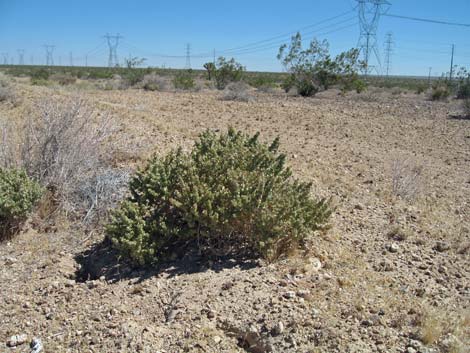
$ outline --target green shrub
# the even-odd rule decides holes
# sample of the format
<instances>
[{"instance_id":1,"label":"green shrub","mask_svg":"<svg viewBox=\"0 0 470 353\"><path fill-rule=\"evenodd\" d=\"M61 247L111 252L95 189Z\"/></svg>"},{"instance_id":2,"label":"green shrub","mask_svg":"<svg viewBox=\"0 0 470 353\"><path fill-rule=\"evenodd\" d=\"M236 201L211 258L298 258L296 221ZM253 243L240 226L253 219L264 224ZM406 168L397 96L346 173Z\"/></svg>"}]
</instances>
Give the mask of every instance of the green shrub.
<instances>
[{"instance_id":1,"label":"green shrub","mask_svg":"<svg viewBox=\"0 0 470 353\"><path fill-rule=\"evenodd\" d=\"M21 225L32 210L35 204L40 198L42 191L39 185L28 177L25 172L12 169L4 169L0 168L0 241L9 237L19 230Z\"/></svg>"},{"instance_id":2,"label":"green shrub","mask_svg":"<svg viewBox=\"0 0 470 353\"><path fill-rule=\"evenodd\" d=\"M311 184L294 179L290 169L285 166L285 155L278 152L279 140L275 139L271 146L258 142L258 134L249 136L230 129L228 133L220 135L207 131L202 134L189 155L177 149L163 157L155 157L130 182L130 196L114 214L111 222L107 227L107 235L122 255L141 265L155 263L170 256L174 249L185 249L196 245L212 254L220 254L231 248L234 253L251 253L271 260L287 253L290 249L303 245L308 235L317 230L322 229L331 212L327 201L311 199Z\"/></svg>"},{"instance_id":3,"label":"green shrub","mask_svg":"<svg viewBox=\"0 0 470 353\"><path fill-rule=\"evenodd\" d=\"M69 73L64 74L62 73L56 73L50 76L50 80L56 82L61 85L70 85L75 83L77 79L69 74Z\"/></svg>"},{"instance_id":4,"label":"green shrub","mask_svg":"<svg viewBox=\"0 0 470 353\"><path fill-rule=\"evenodd\" d=\"M303 96L312 96L321 90L326 90L334 85L338 85L342 87L347 87L352 81L357 80L358 75L357 73L362 64L359 60L359 52L356 48L343 52L334 57L329 54L329 45L326 40L320 41L313 39L307 48L303 48L301 35L298 33L292 37L289 45L285 44L280 47L277 57L285 68L291 75L292 84L296 87L299 94Z\"/></svg>"},{"instance_id":5,"label":"green shrub","mask_svg":"<svg viewBox=\"0 0 470 353\"><path fill-rule=\"evenodd\" d=\"M195 86L195 82L192 76L191 72L187 71L183 72L179 72L174 76L173 81L174 86L176 89L189 90L194 88Z\"/></svg>"},{"instance_id":6,"label":"green shrub","mask_svg":"<svg viewBox=\"0 0 470 353\"><path fill-rule=\"evenodd\" d=\"M466 99L470 98L470 79L466 79L466 80L460 83L457 90L457 99Z\"/></svg>"},{"instance_id":7,"label":"green shrub","mask_svg":"<svg viewBox=\"0 0 470 353\"><path fill-rule=\"evenodd\" d=\"M264 91L268 91L273 89L276 87L276 83L274 79L270 76L266 75L260 75L260 74L255 76L248 80L248 84L253 87L258 89L259 90Z\"/></svg>"},{"instance_id":8,"label":"green shrub","mask_svg":"<svg viewBox=\"0 0 470 353\"><path fill-rule=\"evenodd\" d=\"M31 77L31 81L49 80L50 72L46 69L42 68L39 68L37 69L32 70L30 77Z\"/></svg>"},{"instance_id":9,"label":"green shrub","mask_svg":"<svg viewBox=\"0 0 470 353\"><path fill-rule=\"evenodd\" d=\"M295 77L294 75L290 75L286 77L281 84L281 88L287 93L293 88L295 87Z\"/></svg>"},{"instance_id":10,"label":"green shrub","mask_svg":"<svg viewBox=\"0 0 470 353\"><path fill-rule=\"evenodd\" d=\"M431 100L436 101L442 100L446 100L450 95L451 94L450 89L448 85L440 83L440 84L433 85L431 93Z\"/></svg>"},{"instance_id":11,"label":"green shrub","mask_svg":"<svg viewBox=\"0 0 470 353\"><path fill-rule=\"evenodd\" d=\"M220 57L217 62L215 70L213 73L214 78L217 89L222 90L230 83L239 81L242 79L245 68L239 63L235 61L235 59L226 60L224 57Z\"/></svg>"}]
</instances>

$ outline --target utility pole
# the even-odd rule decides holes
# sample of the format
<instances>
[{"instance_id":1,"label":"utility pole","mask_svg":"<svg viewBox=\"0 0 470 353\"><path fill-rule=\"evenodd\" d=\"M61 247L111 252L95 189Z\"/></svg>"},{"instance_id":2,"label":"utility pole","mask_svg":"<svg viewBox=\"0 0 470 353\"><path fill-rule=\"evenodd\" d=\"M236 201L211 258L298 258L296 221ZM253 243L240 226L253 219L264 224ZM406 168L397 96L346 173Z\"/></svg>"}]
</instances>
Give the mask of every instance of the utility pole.
<instances>
[{"instance_id":1,"label":"utility pole","mask_svg":"<svg viewBox=\"0 0 470 353\"><path fill-rule=\"evenodd\" d=\"M44 45L46 52L46 65L48 66L52 66L54 65L53 56L53 52L55 48L55 46L53 45L46 45L48 44Z\"/></svg>"},{"instance_id":2,"label":"utility pole","mask_svg":"<svg viewBox=\"0 0 470 353\"><path fill-rule=\"evenodd\" d=\"M191 47L189 43L186 46L186 60L185 69L189 70L190 68L191 70L191 57L190 59L191 51Z\"/></svg>"},{"instance_id":3,"label":"utility pole","mask_svg":"<svg viewBox=\"0 0 470 353\"><path fill-rule=\"evenodd\" d=\"M216 51L217 50L213 49L213 63L215 66L216 62Z\"/></svg>"},{"instance_id":4,"label":"utility pole","mask_svg":"<svg viewBox=\"0 0 470 353\"><path fill-rule=\"evenodd\" d=\"M23 49L19 49L17 50L18 54L18 65L24 65L24 54L25 50Z\"/></svg>"},{"instance_id":5,"label":"utility pole","mask_svg":"<svg viewBox=\"0 0 470 353\"><path fill-rule=\"evenodd\" d=\"M121 35L117 34L113 36L108 34L107 33L104 37L107 41L109 50L108 67L114 67L119 66L119 63L117 53L117 48L119 44L119 40L123 38Z\"/></svg>"},{"instance_id":6,"label":"utility pole","mask_svg":"<svg viewBox=\"0 0 470 353\"><path fill-rule=\"evenodd\" d=\"M88 67L88 55L86 55L85 58L85 67Z\"/></svg>"},{"instance_id":7,"label":"utility pole","mask_svg":"<svg viewBox=\"0 0 470 353\"><path fill-rule=\"evenodd\" d=\"M377 33L378 24L380 19L380 16L386 12L391 4L386 0L356 0L358 3L358 13L360 29L360 35L358 45L359 50L362 54L365 65L363 72L366 77L371 71L373 67L378 74L381 70L381 62L378 48ZM370 62L372 52L374 55L378 66L371 65Z\"/></svg>"},{"instance_id":8,"label":"utility pole","mask_svg":"<svg viewBox=\"0 0 470 353\"><path fill-rule=\"evenodd\" d=\"M456 45L452 44L452 50L451 59L450 74L449 79L450 77L450 81L452 81L453 75L453 69L454 53L455 46Z\"/></svg>"},{"instance_id":9,"label":"utility pole","mask_svg":"<svg viewBox=\"0 0 470 353\"><path fill-rule=\"evenodd\" d=\"M8 65L8 53L2 53L3 59L3 65Z\"/></svg>"},{"instance_id":10,"label":"utility pole","mask_svg":"<svg viewBox=\"0 0 470 353\"><path fill-rule=\"evenodd\" d=\"M385 44L386 44L385 53L386 74L387 78L389 76L391 61L391 55L393 50L392 45L393 47L392 33L390 32L386 34L388 35L387 36Z\"/></svg>"},{"instance_id":11,"label":"utility pole","mask_svg":"<svg viewBox=\"0 0 470 353\"><path fill-rule=\"evenodd\" d=\"M432 67L429 67L428 80L428 85L431 86L431 75Z\"/></svg>"},{"instance_id":12,"label":"utility pole","mask_svg":"<svg viewBox=\"0 0 470 353\"><path fill-rule=\"evenodd\" d=\"M71 52L70 51L69 56L70 66L72 67L74 66L73 59L73 53Z\"/></svg>"}]
</instances>

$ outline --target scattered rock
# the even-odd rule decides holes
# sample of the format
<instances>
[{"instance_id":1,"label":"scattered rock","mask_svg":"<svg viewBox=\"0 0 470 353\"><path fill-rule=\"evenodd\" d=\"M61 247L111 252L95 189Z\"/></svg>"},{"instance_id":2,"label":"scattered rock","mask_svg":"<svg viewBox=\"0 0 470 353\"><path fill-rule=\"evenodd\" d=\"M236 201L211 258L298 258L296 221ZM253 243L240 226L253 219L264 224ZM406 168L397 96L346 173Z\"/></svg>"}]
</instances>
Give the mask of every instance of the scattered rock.
<instances>
[{"instance_id":1,"label":"scattered rock","mask_svg":"<svg viewBox=\"0 0 470 353\"><path fill-rule=\"evenodd\" d=\"M275 336L281 335L284 331L284 326L283 322L280 321L274 326L272 330L272 334Z\"/></svg>"},{"instance_id":2,"label":"scattered rock","mask_svg":"<svg viewBox=\"0 0 470 353\"><path fill-rule=\"evenodd\" d=\"M442 241L438 241L434 247L433 249L439 252L444 252L449 250L450 248L450 244L446 242Z\"/></svg>"},{"instance_id":3,"label":"scattered rock","mask_svg":"<svg viewBox=\"0 0 470 353\"><path fill-rule=\"evenodd\" d=\"M26 334L18 334L20 335L15 335L10 337L10 338L7 342L7 346L10 347L15 347L24 344L27 340L28 338Z\"/></svg>"},{"instance_id":4,"label":"scattered rock","mask_svg":"<svg viewBox=\"0 0 470 353\"><path fill-rule=\"evenodd\" d=\"M287 299L291 299L295 298L296 295L294 291L287 291L282 294L283 297Z\"/></svg>"},{"instance_id":5,"label":"scattered rock","mask_svg":"<svg viewBox=\"0 0 470 353\"><path fill-rule=\"evenodd\" d=\"M30 345L31 350L30 353L39 353L43 351L43 347L41 339L37 338L33 338L33 339Z\"/></svg>"},{"instance_id":6,"label":"scattered rock","mask_svg":"<svg viewBox=\"0 0 470 353\"><path fill-rule=\"evenodd\" d=\"M388 250L392 253L397 253L399 250L399 246L395 243L393 243L388 246Z\"/></svg>"}]
</instances>

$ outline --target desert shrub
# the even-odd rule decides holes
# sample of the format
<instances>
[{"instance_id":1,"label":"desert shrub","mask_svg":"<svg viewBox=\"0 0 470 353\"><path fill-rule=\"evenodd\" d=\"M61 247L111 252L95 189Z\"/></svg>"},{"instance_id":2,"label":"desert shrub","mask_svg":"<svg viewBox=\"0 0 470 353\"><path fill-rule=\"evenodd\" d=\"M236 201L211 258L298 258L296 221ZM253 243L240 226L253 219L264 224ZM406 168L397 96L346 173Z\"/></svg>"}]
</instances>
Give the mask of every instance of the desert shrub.
<instances>
[{"instance_id":1,"label":"desert shrub","mask_svg":"<svg viewBox=\"0 0 470 353\"><path fill-rule=\"evenodd\" d=\"M69 74L59 73L55 73L49 77L50 80L56 82L61 85L70 85L75 83L76 81L76 77L74 77Z\"/></svg>"},{"instance_id":2,"label":"desert shrub","mask_svg":"<svg viewBox=\"0 0 470 353\"><path fill-rule=\"evenodd\" d=\"M367 88L367 84L365 81L358 79L356 79L351 82L350 87L358 93L360 93L364 92Z\"/></svg>"},{"instance_id":3,"label":"desert shrub","mask_svg":"<svg viewBox=\"0 0 470 353\"><path fill-rule=\"evenodd\" d=\"M415 89L416 94L421 94L425 92L427 90L428 86L424 84L421 84L416 86L416 91Z\"/></svg>"},{"instance_id":4,"label":"desert shrub","mask_svg":"<svg viewBox=\"0 0 470 353\"><path fill-rule=\"evenodd\" d=\"M241 81L239 82L234 82L228 85L227 86L224 91L223 100L249 102L252 98L249 91L250 87L245 83Z\"/></svg>"},{"instance_id":5,"label":"desert shrub","mask_svg":"<svg viewBox=\"0 0 470 353\"><path fill-rule=\"evenodd\" d=\"M184 72L180 72L176 73L173 79L173 83L175 88L178 89L187 90L194 89L195 87L195 82L192 75L190 71L182 71Z\"/></svg>"},{"instance_id":6,"label":"desert shrub","mask_svg":"<svg viewBox=\"0 0 470 353\"><path fill-rule=\"evenodd\" d=\"M47 69L43 68L37 68L39 69L34 69L32 70L30 75L32 83L34 81L41 80L45 80L47 81L49 79L50 73Z\"/></svg>"},{"instance_id":7,"label":"desert shrub","mask_svg":"<svg viewBox=\"0 0 470 353\"><path fill-rule=\"evenodd\" d=\"M271 77L267 75L260 75L258 74L248 80L249 85L256 88L260 91L265 92L269 92L275 89L276 88L276 84L275 80Z\"/></svg>"},{"instance_id":8,"label":"desert shrub","mask_svg":"<svg viewBox=\"0 0 470 353\"><path fill-rule=\"evenodd\" d=\"M294 75L289 75L283 80L281 84L281 88L287 93L291 91L295 86L296 82L295 77Z\"/></svg>"},{"instance_id":9,"label":"desert shrub","mask_svg":"<svg viewBox=\"0 0 470 353\"><path fill-rule=\"evenodd\" d=\"M415 199L423 189L423 167L409 160L397 159L392 163L392 192L394 195L410 201Z\"/></svg>"},{"instance_id":10,"label":"desert shrub","mask_svg":"<svg viewBox=\"0 0 470 353\"><path fill-rule=\"evenodd\" d=\"M3 102L10 102L15 103L17 98L14 90L7 79L4 75L0 75L0 103Z\"/></svg>"},{"instance_id":11,"label":"desert shrub","mask_svg":"<svg viewBox=\"0 0 470 353\"><path fill-rule=\"evenodd\" d=\"M194 246L213 254L243 253L247 251L266 258L273 259L304 243L308 235L324 226L331 212L327 200L314 200L311 196L311 184L294 179L290 170L285 164L286 156L278 152L279 142L278 138L269 146L258 141L258 134L251 136L230 129L228 133L219 135L209 131L203 133L190 153L186 154L179 149L161 157L156 156L131 179L130 186L130 195L114 213L112 222L107 226L107 235L118 250L137 264L153 264L171 255L173 250Z\"/></svg>"},{"instance_id":12,"label":"desert shrub","mask_svg":"<svg viewBox=\"0 0 470 353\"><path fill-rule=\"evenodd\" d=\"M235 61L235 59L226 60L224 57L220 57L217 62L213 75L215 79L216 89L223 90L230 82L236 82L241 80L246 69L239 63Z\"/></svg>"},{"instance_id":13,"label":"desert shrub","mask_svg":"<svg viewBox=\"0 0 470 353\"><path fill-rule=\"evenodd\" d=\"M291 75L291 79L299 94L303 96L312 96L322 90L326 90L334 85L347 86L358 77L357 72L361 64L358 59L359 57L359 50L353 49L341 53L334 58L329 55L329 45L327 41L320 41L313 39L307 49L302 48L302 39L300 33L298 33L292 37L289 46L285 44L280 47L277 57L285 68Z\"/></svg>"},{"instance_id":14,"label":"desert shrub","mask_svg":"<svg viewBox=\"0 0 470 353\"><path fill-rule=\"evenodd\" d=\"M139 83L140 82L142 82L145 75L145 71L135 68L127 68L122 74L122 78L124 81L124 85L127 87L133 86Z\"/></svg>"},{"instance_id":15,"label":"desert shrub","mask_svg":"<svg viewBox=\"0 0 470 353\"><path fill-rule=\"evenodd\" d=\"M170 86L170 85L169 81L165 78L155 73L151 73L144 76L142 84L143 89L150 91L165 91L169 90Z\"/></svg>"},{"instance_id":16,"label":"desert shrub","mask_svg":"<svg viewBox=\"0 0 470 353\"><path fill-rule=\"evenodd\" d=\"M462 82L458 85L457 92L457 99L469 99L470 97L470 79L466 79L466 80Z\"/></svg>"},{"instance_id":17,"label":"desert shrub","mask_svg":"<svg viewBox=\"0 0 470 353\"><path fill-rule=\"evenodd\" d=\"M102 143L113 131L109 117L98 115L78 97L63 101L47 100L40 103L37 108L37 114L29 117L26 122L22 139L21 159L18 163L32 177L51 192L59 204L68 214L80 216L83 211L82 200L77 199L78 191L85 183L99 175L103 166L102 157Z\"/></svg>"},{"instance_id":18,"label":"desert shrub","mask_svg":"<svg viewBox=\"0 0 470 353\"><path fill-rule=\"evenodd\" d=\"M463 100L462 104L464 113L466 117L470 117L470 98L467 98Z\"/></svg>"},{"instance_id":19,"label":"desert shrub","mask_svg":"<svg viewBox=\"0 0 470 353\"><path fill-rule=\"evenodd\" d=\"M436 101L445 100L450 96L451 92L449 86L444 83L440 83L433 85L430 96L431 100Z\"/></svg>"},{"instance_id":20,"label":"desert shrub","mask_svg":"<svg viewBox=\"0 0 470 353\"><path fill-rule=\"evenodd\" d=\"M207 75L208 80L211 81L213 76L213 74L216 69L215 63L211 62L208 62L203 65L204 69L206 69Z\"/></svg>"},{"instance_id":21,"label":"desert shrub","mask_svg":"<svg viewBox=\"0 0 470 353\"><path fill-rule=\"evenodd\" d=\"M88 74L88 78L91 79L109 79L113 77L113 71L109 69L101 68L95 68L97 69L90 70L90 71Z\"/></svg>"},{"instance_id":22,"label":"desert shrub","mask_svg":"<svg viewBox=\"0 0 470 353\"><path fill-rule=\"evenodd\" d=\"M6 169L0 168L0 241L9 237L19 230L22 224L32 210L35 204L39 199L42 193L41 187L34 181L30 179L24 171L12 169Z\"/></svg>"}]
</instances>

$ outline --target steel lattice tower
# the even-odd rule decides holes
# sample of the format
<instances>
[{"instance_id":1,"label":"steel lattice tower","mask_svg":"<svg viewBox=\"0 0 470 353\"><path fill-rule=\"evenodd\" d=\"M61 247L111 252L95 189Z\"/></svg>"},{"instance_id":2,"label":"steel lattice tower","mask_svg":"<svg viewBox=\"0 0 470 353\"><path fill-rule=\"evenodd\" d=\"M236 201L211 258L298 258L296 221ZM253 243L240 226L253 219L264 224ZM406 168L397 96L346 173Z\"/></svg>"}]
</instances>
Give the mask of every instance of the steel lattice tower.
<instances>
[{"instance_id":1,"label":"steel lattice tower","mask_svg":"<svg viewBox=\"0 0 470 353\"><path fill-rule=\"evenodd\" d=\"M3 59L3 65L8 65L8 53L2 53Z\"/></svg>"},{"instance_id":2,"label":"steel lattice tower","mask_svg":"<svg viewBox=\"0 0 470 353\"><path fill-rule=\"evenodd\" d=\"M191 47L189 43L188 43L186 47L186 60L185 69L191 69Z\"/></svg>"},{"instance_id":3,"label":"steel lattice tower","mask_svg":"<svg viewBox=\"0 0 470 353\"><path fill-rule=\"evenodd\" d=\"M24 65L24 54L25 50L23 49L19 49L17 50L18 54L18 64L20 65Z\"/></svg>"},{"instance_id":4,"label":"steel lattice tower","mask_svg":"<svg viewBox=\"0 0 470 353\"><path fill-rule=\"evenodd\" d=\"M390 70L391 66L391 56L393 52L393 43L392 34L390 31L387 35L385 43L385 56L386 74L387 78L389 75Z\"/></svg>"},{"instance_id":5,"label":"steel lattice tower","mask_svg":"<svg viewBox=\"0 0 470 353\"><path fill-rule=\"evenodd\" d=\"M358 48L362 54L365 65L364 70L364 74L367 75L374 69L379 74L381 70L381 63L377 38L377 31L379 20L381 15L386 12L391 4L386 0L357 0L358 4L358 12L360 28L360 37L358 43ZM371 58L372 54L375 57L376 65L371 65Z\"/></svg>"},{"instance_id":6,"label":"steel lattice tower","mask_svg":"<svg viewBox=\"0 0 470 353\"><path fill-rule=\"evenodd\" d=\"M120 39L123 38L121 35L117 34L113 36L108 34L107 33L104 37L106 38L108 44L109 50L108 67L114 67L119 66L119 63L117 53L117 49L119 42Z\"/></svg>"},{"instance_id":7,"label":"steel lattice tower","mask_svg":"<svg viewBox=\"0 0 470 353\"><path fill-rule=\"evenodd\" d=\"M46 65L48 66L52 66L54 65L53 56L53 51L55 47L54 45L44 45L46 52Z\"/></svg>"}]
</instances>

